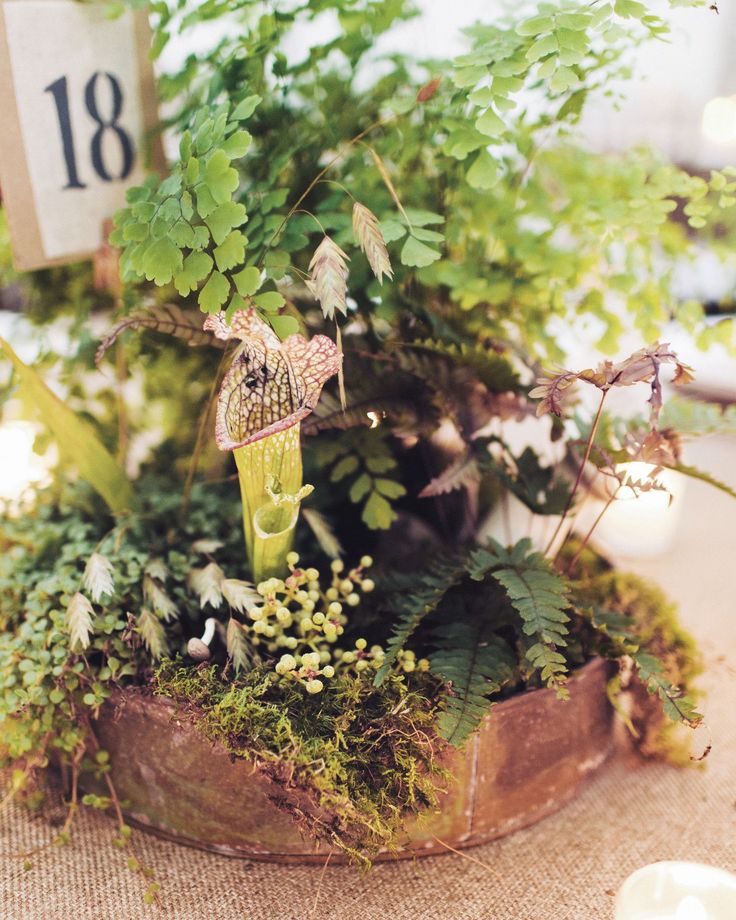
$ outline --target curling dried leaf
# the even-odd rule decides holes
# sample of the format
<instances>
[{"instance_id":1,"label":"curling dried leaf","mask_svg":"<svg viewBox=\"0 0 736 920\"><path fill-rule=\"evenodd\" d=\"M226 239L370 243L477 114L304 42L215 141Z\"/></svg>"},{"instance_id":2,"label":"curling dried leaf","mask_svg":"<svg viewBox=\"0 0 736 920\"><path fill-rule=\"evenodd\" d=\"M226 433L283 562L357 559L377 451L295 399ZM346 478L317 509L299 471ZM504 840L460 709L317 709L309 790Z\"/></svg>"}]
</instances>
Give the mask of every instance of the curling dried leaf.
<instances>
[{"instance_id":1,"label":"curling dried leaf","mask_svg":"<svg viewBox=\"0 0 736 920\"><path fill-rule=\"evenodd\" d=\"M537 386L530 391L529 396L534 399L540 399L536 412L537 417L550 412L559 417L563 415L563 399L567 390L578 379L578 375L572 372L566 372L550 377L541 377L536 380Z\"/></svg>"},{"instance_id":2,"label":"curling dried leaf","mask_svg":"<svg viewBox=\"0 0 736 920\"><path fill-rule=\"evenodd\" d=\"M449 493L458 489L470 486L478 483L480 479L480 471L474 455L469 449L458 457L441 473L430 481L419 494L419 497L433 497Z\"/></svg>"},{"instance_id":3,"label":"curling dried leaf","mask_svg":"<svg viewBox=\"0 0 736 920\"><path fill-rule=\"evenodd\" d=\"M605 392L614 387L630 386L642 382L651 383L650 405L652 426L656 424L662 407L662 395L659 370L662 365L674 365L675 369L673 380L674 385L683 385L695 379L692 368L682 363L666 342L640 349L621 362L603 361L595 368L585 369L579 372L565 371L557 375L538 378L536 387L530 391L530 397L542 399L537 408L537 416L549 412L562 416L562 396L576 379L593 385Z\"/></svg>"}]
</instances>

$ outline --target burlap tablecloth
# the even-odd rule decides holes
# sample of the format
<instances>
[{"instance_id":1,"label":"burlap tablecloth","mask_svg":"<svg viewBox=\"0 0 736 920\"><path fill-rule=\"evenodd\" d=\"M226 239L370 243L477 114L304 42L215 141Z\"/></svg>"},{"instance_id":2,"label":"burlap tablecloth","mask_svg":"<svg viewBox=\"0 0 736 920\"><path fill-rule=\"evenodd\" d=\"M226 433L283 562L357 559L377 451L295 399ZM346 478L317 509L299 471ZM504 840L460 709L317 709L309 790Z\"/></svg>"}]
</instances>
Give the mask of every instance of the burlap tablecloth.
<instances>
[{"instance_id":1,"label":"burlap tablecloth","mask_svg":"<svg viewBox=\"0 0 736 920\"><path fill-rule=\"evenodd\" d=\"M706 710L714 745L705 769L638 765L621 755L599 774L571 806L526 831L467 852L486 866L455 855L378 865L365 876L348 867L287 867L237 861L181 847L137 832L137 850L162 886L159 905L143 905L141 880L125 867L125 855L112 846L113 822L99 814L82 814L74 824L72 843L37 857L27 872L19 860L1 859L0 916L3 920L133 920L140 918L194 920L383 920L610 920L616 890L630 871L658 859L693 859L736 870L736 622L734 604L736 577L736 502L699 483L689 482L677 540L667 557L628 565L660 582L680 602L684 620L701 642L710 667L702 684L708 695ZM14 809L0 816L0 849L4 852L28 849L50 838L47 825ZM736 439L719 439L698 445L689 458L736 486Z\"/></svg>"}]
</instances>

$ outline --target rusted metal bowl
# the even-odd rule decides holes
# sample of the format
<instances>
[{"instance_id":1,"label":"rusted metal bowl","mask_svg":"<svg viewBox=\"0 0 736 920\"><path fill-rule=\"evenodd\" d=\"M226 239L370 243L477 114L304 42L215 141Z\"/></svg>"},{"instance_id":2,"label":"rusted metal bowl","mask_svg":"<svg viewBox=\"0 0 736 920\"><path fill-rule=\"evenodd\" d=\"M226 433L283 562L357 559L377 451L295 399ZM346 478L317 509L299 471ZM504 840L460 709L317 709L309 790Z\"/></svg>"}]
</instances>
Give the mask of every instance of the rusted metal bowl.
<instances>
[{"instance_id":1,"label":"rusted metal bowl","mask_svg":"<svg viewBox=\"0 0 736 920\"><path fill-rule=\"evenodd\" d=\"M129 688L105 704L97 724L98 740L110 754L112 775L119 797L127 802L127 818L135 825L177 841L230 856L278 862L323 862L330 849L303 838L290 817L272 802L280 791L248 762L233 759L223 747L208 740L176 710L174 702ZM533 823L561 808L605 761L612 747L613 713L605 693L610 667L597 658L584 666L569 679L570 700L560 703L552 690L528 691L498 704L463 751L448 750L444 763L457 779L443 798L439 812L410 823L405 847L385 857L408 857L448 851L437 840L459 849L480 844Z\"/></svg>"}]
</instances>

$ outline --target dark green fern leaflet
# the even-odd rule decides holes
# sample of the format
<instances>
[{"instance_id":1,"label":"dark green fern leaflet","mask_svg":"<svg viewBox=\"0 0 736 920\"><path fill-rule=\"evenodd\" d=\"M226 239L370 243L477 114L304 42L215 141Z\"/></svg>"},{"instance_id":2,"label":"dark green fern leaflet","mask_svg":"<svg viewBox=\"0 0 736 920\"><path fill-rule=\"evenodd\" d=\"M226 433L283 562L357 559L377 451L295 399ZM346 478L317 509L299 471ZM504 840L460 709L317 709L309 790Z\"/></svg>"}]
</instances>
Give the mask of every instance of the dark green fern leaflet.
<instances>
[{"instance_id":1,"label":"dark green fern leaflet","mask_svg":"<svg viewBox=\"0 0 736 920\"><path fill-rule=\"evenodd\" d=\"M511 604L521 618L523 635L537 639L527 650L526 657L548 685L557 687L559 696L566 695L560 685L564 682L567 670L565 658L556 648L566 646L569 617L566 611L569 606L566 583L561 576L555 573L540 553L530 553L531 542L524 538L509 550L496 541L490 541L488 547L471 552L468 570L472 579L482 581L489 577L504 587Z\"/></svg>"},{"instance_id":2,"label":"dark green fern leaflet","mask_svg":"<svg viewBox=\"0 0 736 920\"><path fill-rule=\"evenodd\" d=\"M569 498L570 484L557 476L555 467L542 465L538 456L531 448L527 447L518 457L514 457L512 463L506 463L501 459L495 457L486 449L478 452L478 461L482 470L493 474L527 507L536 514L549 515L558 515L562 513ZM501 444L509 455L512 456L510 449L500 438L492 437L485 440L477 440L476 447L492 443Z\"/></svg>"},{"instance_id":3,"label":"dark green fern leaflet","mask_svg":"<svg viewBox=\"0 0 736 920\"><path fill-rule=\"evenodd\" d=\"M437 360L433 361L428 357L434 355L454 365L464 368L471 367L477 378L492 392L519 391L519 377L508 358L488 348L478 344L459 344L449 343L440 339L424 339L401 344L397 352L397 356L402 367L409 372L423 378L427 377L431 381L432 377L427 374L428 369L437 368ZM427 357L423 362L420 356L423 352ZM411 355L412 351L420 354Z\"/></svg>"},{"instance_id":4,"label":"dark green fern leaflet","mask_svg":"<svg viewBox=\"0 0 736 920\"><path fill-rule=\"evenodd\" d=\"M377 671L374 682L375 686L379 686L383 683L399 653L425 617L436 609L451 588L458 584L466 572L463 559L454 559L436 561L428 570L419 576L415 573L394 576L390 587L391 593L389 602L396 619L393 633L387 643L386 656L383 664Z\"/></svg>"},{"instance_id":5,"label":"dark green fern leaflet","mask_svg":"<svg viewBox=\"0 0 736 920\"><path fill-rule=\"evenodd\" d=\"M488 695L498 692L514 675L514 657L508 645L496 636L488 635L488 623L476 616L469 622L453 617L436 628L431 635L439 648L430 657L431 670L449 684L448 691L443 695L442 709L438 717L438 733L453 746L460 747L478 726L492 705Z\"/></svg>"},{"instance_id":6,"label":"dark green fern leaflet","mask_svg":"<svg viewBox=\"0 0 736 920\"><path fill-rule=\"evenodd\" d=\"M638 635L636 620L632 617L595 606L590 610L581 611L582 615L589 619L592 625L608 641L599 648L599 653L616 661L627 654L632 658L639 678L646 687L649 694L658 696L662 703L665 714L672 722L682 722L695 728L704 718L697 710L695 702L683 687L676 685L667 677L663 661L647 649L647 643L643 636Z\"/></svg>"},{"instance_id":7,"label":"dark green fern leaflet","mask_svg":"<svg viewBox=\"0 0 736 920\"><path fill-rule=\"evenodd\" d=\"M638 675L647 688L649 694L657 695L662 702L664 711L668 718L675 722L680 721L694 728L703 721L703 715L697 711L694 701L679 687L671 683L664 674L664 666L661 661L646 652L640 651L632 656L637 669Z\"/></svg>"}]
</instances>

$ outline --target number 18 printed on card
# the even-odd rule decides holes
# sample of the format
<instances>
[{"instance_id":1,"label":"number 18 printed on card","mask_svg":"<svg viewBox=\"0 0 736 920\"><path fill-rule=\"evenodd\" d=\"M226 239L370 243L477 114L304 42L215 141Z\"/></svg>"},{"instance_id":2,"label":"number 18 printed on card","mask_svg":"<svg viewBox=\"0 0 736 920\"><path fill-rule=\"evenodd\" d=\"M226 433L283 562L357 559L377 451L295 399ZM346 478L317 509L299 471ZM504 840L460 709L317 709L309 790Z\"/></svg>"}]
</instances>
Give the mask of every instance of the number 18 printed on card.
<instances>
[{"instance_id":1,"label":"number 18 printed on card","mask_svg":"<svg viewBox=\"0 0 736 920\"><path fill-rule=\"evenodd\" d=\"M129 12L113 20L106 16L104 4L84 4L69 0L0 0L0 188L9 222L16 267L26 269L79 260L96 252L102 241L102 224L123 204L126 187L142 182L146 153L146 133L157 121L152 72L147 59L147 22L142 15Z\"/></svg>"}]
</instances>

